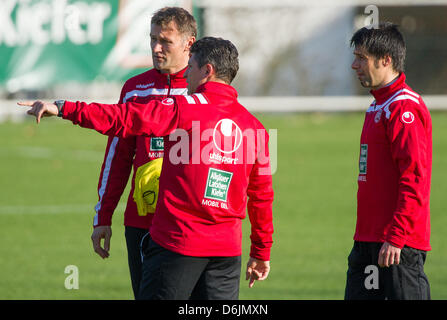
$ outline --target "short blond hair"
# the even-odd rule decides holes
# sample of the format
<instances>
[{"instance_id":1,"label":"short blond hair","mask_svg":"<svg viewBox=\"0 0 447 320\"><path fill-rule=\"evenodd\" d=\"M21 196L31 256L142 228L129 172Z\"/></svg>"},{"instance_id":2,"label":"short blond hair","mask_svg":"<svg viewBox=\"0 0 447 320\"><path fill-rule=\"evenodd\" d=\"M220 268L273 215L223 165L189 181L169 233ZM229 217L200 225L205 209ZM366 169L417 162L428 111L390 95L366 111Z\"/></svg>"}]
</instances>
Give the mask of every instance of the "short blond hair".
<instances>
[{"instance_id":1,"label":"short blond hair","mask_svg":"<svg viewBox=\"0 0 447 320\"><path fill-rule=\"evenodd\" d=\"M197 38L197 24L195 19L188 11L183 8L179 7L164 7L155 12L151 20L151 24L154 24L162 27L166 27L171 21L174 21L176 25L179 32L183 35L189 37L191 36Z\"/></svg>"}]
</instances>

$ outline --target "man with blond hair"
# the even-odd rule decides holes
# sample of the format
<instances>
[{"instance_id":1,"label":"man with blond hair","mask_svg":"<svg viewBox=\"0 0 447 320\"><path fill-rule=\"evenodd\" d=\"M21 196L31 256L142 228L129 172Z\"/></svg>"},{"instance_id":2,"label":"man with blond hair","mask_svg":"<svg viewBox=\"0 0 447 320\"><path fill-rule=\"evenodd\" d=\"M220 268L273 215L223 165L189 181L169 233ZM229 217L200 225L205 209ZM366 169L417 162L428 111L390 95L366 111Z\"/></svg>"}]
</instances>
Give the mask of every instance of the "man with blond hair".
<instances>
[{"instance_id":1,"label":"man with blond hair","mask_svg":"<svg viewBox=\"0 0 447 320\"><path fill-rule=\"evenodd\" d=\"M104 159L101 169L98 186L99 201L95 207L94 228L91 238L95 252L103 258L109 257L110 245L112 216L129 180L129 176L133 168L131 188L124 214L125 235L128 254L128 261L133 292L136 299L139 290L142 264L140 250L140 244L150 228L153 215L140 216L137 211L137 206L133 198L133 194L135 187L135 175L139 167L164 155L163 138L154 136L144 137L124 137L109 136L107 144ZM150 41L154 68L131 78L127 80L122 89L119 103L131 102L146 103L151 100L159 100L187 93L186 82L183 76L186 69L189 56L189 49L197 36L197 26L194 17L185 9L178 7L166 7L156 11L151 20ZM105 240L102 248L101 239Z\"/></svg>"}]
</instances>

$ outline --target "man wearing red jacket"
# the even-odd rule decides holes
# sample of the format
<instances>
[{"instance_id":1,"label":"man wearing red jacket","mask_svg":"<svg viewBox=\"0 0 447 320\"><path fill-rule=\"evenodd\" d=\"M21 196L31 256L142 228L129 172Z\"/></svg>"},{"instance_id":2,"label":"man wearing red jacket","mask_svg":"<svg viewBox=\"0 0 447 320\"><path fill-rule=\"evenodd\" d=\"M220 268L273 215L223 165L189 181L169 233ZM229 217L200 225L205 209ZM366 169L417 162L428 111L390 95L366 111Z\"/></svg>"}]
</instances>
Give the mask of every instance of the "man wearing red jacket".
<instances>
[{"instance_id":1,"label":"man wearing red jacket","mask_svg":"<svg viewBox=\"0 0 447 320\"><path fill-rule=\"evenodd\" d=\"M54 104L38 102L18 103L32 107L28 114L35 115L39 123L43 115L58 115L83 127L95 129L103 134L125 137L132 136L164 136L165 153L160 180L159 198L150 230L151 238L148 253L144 257L142 278L139 299L238 299L241 258L241 224L246 215L246 208L252 225L250 256L245 274L251 288L256 280L264 280L269 275L273 227L272 220L273 193L267 132L260 122L238 103L236 90L229 85L236 75L239 66L237 50L230 41L209 37L197 41L192 46L186 75L190 95L149 102L148 104L129 103L117 105L88 104L81 102L58 101Z\"/></svg>"},{"instance_id":2,"label":"man wearing red jacket","mask_svg":"<svg viewBox=\"0 0 447 320\"><path fill-rule=\"evenodd\" d=\"M95 208L96 214L94 218L92 238L94 250L103 258L109 257L112 217L113 213L127 184L133 166L131 189L124 214L125 235L128 254L128 261L134 295L136 298L141 280L141 266L140 243L147 233L152 221L152 215L138 216L137 207L132 195L135 187L135 173L140 166L155 159L163 157L163 137L150 137L134 136L126 138L109 136L98 184L98 192L99 200ZM189 48L195 40L197 32L197 27L194 17L183 8L175 7L166 7L157 11L152 17L150 35L151 41L152 57L154 68L130 79L125 83L122 89L119 103L131 102L146 103L151 100L162 100L168 97L187 94L186 81L183 76L189 56ZM101 239L104 239L104 248L101 247Z\"/></svg>"},{"instance_id":3,"label":"man wearing red jacket","mask_svg":"<svg viewBox=\"0 0 447 320\"><path fill-rule=\"evenodd\" d=\"M432 128L430 114L421 97L405 83L404 64L406 47L404 40L396 25L389 23L381 23L377 29L362 28L355 33L351 40L355 57L352 67L356 72L362 86L370 88L375 100L367 110L360 142L360 149L357 204L357 221L353 248L349 256L345 299L430 299L430 291L428 279L424 272L424 265L427 251L431 250L430 243L430 212L429 205L432 157Z\"/></svg>"}]
</instances>

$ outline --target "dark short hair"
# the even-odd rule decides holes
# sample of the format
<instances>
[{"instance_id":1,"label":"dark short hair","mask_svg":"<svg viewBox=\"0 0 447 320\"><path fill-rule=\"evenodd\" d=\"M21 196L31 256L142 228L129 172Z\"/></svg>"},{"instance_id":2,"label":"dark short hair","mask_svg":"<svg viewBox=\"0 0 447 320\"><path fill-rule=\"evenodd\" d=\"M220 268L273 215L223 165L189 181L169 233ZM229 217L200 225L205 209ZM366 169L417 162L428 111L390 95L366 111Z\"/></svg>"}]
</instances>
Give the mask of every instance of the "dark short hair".
<instances>
[{"instance_id":1,"label":"dark short hair","mask_svg":"<svg viewBox=\"0 0 447 320\"><path fill-rule=\"evenodd\" d=\"M406 45L403 36L399 30L397 25L390 22L383 22L378 25L378 28L374 28L364 27L355 32L351 39L350 43L351 47L363 48L371 55L377 59L383 58L387 55L391 56L393 69L398 72L403 72L404 70L406 51Z\"/></svg>"},{"instance_id":2,"label":"dark short hair","mask_svg":"<svg viewBox=\"0 0 447 320\"><path fill-rule=\"evenodd\" d=\"M225 40L221 38L209 37L204 37L193 44L190 50L191 54L195 54L194 58L197 61L199 68L209 63L215 68L217 77L229 84L233 81L239 69L238 52L235 46L229 40Z\"/></svg>"},{"instance_id":3,"label":"dark short hair","mask_svg":"<svg viewBox=\"0 0 447 320\"><path fill-rule=\"evenodd\" d=\"M180 7L164 7L155 12L151 19L151 23L162 27L166 27L170 22L174 21L176 25L178 30L182 35L189 36L197 37L197 24L194 17L186 10Z\"/></svg>"}]
</instances>

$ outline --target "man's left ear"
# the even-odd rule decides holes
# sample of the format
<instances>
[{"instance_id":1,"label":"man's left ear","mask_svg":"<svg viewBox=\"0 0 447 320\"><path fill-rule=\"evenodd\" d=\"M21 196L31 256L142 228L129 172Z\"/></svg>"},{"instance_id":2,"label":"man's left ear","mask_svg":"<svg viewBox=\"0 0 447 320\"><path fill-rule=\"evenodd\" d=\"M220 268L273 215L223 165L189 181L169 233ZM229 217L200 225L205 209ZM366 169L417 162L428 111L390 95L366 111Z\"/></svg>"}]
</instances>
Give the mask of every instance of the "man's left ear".
<instances>
[{"instance_id":1,"label":"man's left ear","mask_svg":"<svg viewBox=\"0 0 447 320\"><path fill-rule=\"evenodd\" d=\"M391 56L387 55L384 57L383 57L382 61L382 65L385 67L392 65L392 60Z\"/></svg>"},{"instance_id":2,"label":"man's left ear","mask_svg":"<svg viewBox=\"0 0 447 320\"><path fill-rule=\"evenodd\" d=\"M187 40L185 49L186 49L188 52L195 41L196 40L195 37L191 37Z\"/></svg>"},{"instance_id":3,"label":"man's left ear","mask_svg":"<svg viewBox=\"0 0 447 320\"><path fill-rule=\"evenodd\" d=\"M214 69L213 65L208 63L208 64L205 65L206 69L206 75L209 76L213 74L214 74Z\"/></svg>"}]
</instances>

